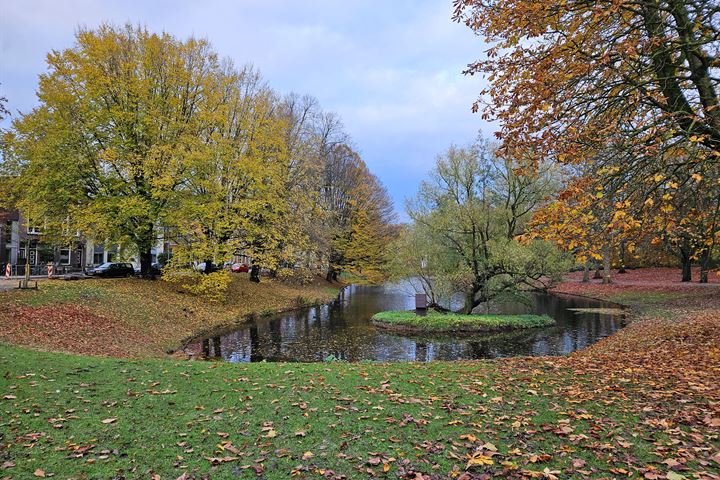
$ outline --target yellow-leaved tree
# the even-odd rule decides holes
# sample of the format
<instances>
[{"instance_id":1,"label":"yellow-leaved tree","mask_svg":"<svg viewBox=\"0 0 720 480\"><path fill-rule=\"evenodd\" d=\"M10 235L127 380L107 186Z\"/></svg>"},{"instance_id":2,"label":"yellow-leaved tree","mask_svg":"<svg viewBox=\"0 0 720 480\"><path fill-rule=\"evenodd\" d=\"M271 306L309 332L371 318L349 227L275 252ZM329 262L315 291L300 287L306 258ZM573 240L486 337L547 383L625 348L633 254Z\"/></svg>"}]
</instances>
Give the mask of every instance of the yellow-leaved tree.
<instances>
[{"instance_id":1,"label":"yellow-leaved tree","mask_svg":"<svg viewBox=\"0 0 720 480\"><path fill-rule=\"evenodd\" d=\"M157 237L157 229L167 211L178 202L178 193L191 173L195 158L207 151L203 141L216 122L217 106L221 101L226 74L219 60L206 41L192 38L182 42L167 34L154 34L141 27L103 25L95 30L79 29L73 48L51 52L47 58L47 73L41 75L38 92L39 106L15 121L5 167L16 175L14 186L19 206L29 218L42 219L46 235L60 237L80 231L92 238L131 245L137 250L143 274L150 273L151 251Z\"/></svg>"}]
</instances>

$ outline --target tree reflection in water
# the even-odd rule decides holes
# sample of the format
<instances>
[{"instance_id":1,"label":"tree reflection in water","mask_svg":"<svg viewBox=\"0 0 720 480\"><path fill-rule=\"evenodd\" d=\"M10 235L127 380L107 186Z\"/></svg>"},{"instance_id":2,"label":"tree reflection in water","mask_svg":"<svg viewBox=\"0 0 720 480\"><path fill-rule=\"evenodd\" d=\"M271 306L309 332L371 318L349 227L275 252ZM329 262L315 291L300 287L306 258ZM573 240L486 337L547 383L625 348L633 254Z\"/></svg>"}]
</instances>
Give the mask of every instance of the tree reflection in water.
<instances>
[{"instance_id":1,"label":"tree reflection in water","mask_svg":"<svg viewBox=\"0 0 720 480\"><path fill-rule=\"evenodd\" d=\"M585 298L542 294L534 294L529 305L518 304L506 305L502 313L530 313L547 314L556 319L557 324L552 327L482 335L438 336L402 336L378 330L370 322L371 315L384 310L405 310L414 308L414 298L402 289L391 286L350 286L342 291L337 300L330 304L255 320L234 330L201 340L196 348L209 358L219 358L233 362L280 361L322 361L328 358L349 361L373 360L378 361L424 361L493 358L524 355L536 356L566 354L589 345L615 332L625 324L622 316L594 313L578 313L567 310L571 308L602 308L615 306L608 303Z\"/></svg>"}]
</instances>

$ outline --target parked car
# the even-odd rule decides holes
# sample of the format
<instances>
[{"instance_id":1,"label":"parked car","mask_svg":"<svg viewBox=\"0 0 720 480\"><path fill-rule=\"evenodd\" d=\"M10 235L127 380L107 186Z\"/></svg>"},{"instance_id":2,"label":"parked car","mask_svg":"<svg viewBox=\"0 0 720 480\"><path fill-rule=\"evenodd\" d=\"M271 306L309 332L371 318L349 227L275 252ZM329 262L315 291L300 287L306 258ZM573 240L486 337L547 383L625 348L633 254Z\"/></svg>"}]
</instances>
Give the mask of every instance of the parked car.
<instances>
[{"instance_id":1,"label":"parked car","mask_svg":"<svg viewBox=\"0 0 720 480\"><path fill-rule=\"evenodd\" d=\"M150 269L150 273L154 276L158 276L162 275L162 270L163 266L161 264L157 263L152 263ZM141 269L142 268L138 267L134 269L135 275L140 275L141 273Z\"/></svg>"},{"instance_id":2,"label":"parked car","mask_svg":"<svg viewBox=\"0 0 720 480\"><path fill-rule=\"evenodd\" d=\"M232 265L231 270L231 271L235 273L240 273L247 272L251 269L248 265L240 263L236 263Z\"/></svg>"},{"instance_id":3,"label":"parked car","mask_svg":"<svg viewBox=\"0 0 720 480\"><path fill-rule=\"evenodd\" d=\"M206 264L206 262L201 262L194 267L196 271L201 272L205 272ZM219 268L216 264L212 263L210 267L210 272L214 272L219 270Z\"/></svg>"},{"instance_id":4,"label":"parked car","mask_svg":"<svg viewBox=\"0 0 720 480\"><path fill-rule=\"evenodd\" d=\"M121 263L107 262L88 271L88 274L92 276L105 277L128 277L134 275L135 271L131 263Z\"/></svg>"}]
</instances>

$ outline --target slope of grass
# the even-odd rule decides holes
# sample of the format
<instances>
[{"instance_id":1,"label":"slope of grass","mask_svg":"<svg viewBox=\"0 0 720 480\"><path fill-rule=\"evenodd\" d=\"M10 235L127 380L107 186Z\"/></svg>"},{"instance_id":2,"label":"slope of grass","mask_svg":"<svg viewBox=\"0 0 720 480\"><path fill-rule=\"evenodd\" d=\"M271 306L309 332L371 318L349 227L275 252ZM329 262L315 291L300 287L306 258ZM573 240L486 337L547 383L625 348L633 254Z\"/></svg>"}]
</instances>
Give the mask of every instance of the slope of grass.
<instances>
[{"instance_id":1,"label":"slope of grass","mask_svg":"<svg viewBox=\"0 0 720 480\"><path fill-rule=\"evenodd\" d=\"M482 332L540 327L555 325L555 321L547 315L468 315L450 313L444 313L433 310L428 310L426 315L418 315L413 311L386 311L375 314L372 319L375 324L384 328L417 332Z\"/></svg>"},{"instance_id":2,"label":"slope of grass","mask_svg":"<svg viewBox=\"0 0 720 480\"><path fill-rule=\"evenodd\" d=\"M330 302L339 292L333 285L323 282L304 287L288 285L267 279L258 284L249 281L246 275L235 275L224 300L213 303L200 297L179 291L176 287L161 280L153 281L137 279L94 279L78 281L41 281L39 290L23 291L13 290L0 292L0 340L14 344L85 354L98 354L122 357L133 356L162 356L168 351L177 349L185 339L199 332L242 321L250 315L263 315L307 305Z\"/></svg>"}]
</instances>

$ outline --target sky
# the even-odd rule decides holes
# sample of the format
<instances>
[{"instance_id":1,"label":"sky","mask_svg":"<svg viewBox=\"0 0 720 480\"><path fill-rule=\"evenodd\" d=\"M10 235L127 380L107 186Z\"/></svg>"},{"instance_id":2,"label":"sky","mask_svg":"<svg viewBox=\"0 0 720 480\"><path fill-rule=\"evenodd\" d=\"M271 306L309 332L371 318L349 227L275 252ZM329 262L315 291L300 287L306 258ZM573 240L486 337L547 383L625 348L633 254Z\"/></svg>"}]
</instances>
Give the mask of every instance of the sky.
<instances>
[{"instance_id":1,"label":"sky","mask_svg":"<svg viewBox=\"0 0 720 480\"><path fill-rule=\"evenodd\" d=\"M237 65L252 63L274 89L282 93L294 92L316 96L323 109L339 114L356 147L372 172L377 175L390 192L401 220L404 216L405 199L412 197L434 164L435 157L453 143L463 145L474 140L479 132L490 137L493 127L471 112L471 105L484 85L481 78L461 75L467 64L480 57L486 47L466 26L451 22L452 0L205 0L201 1L127 0L3 0L0 10L0 96L6 97L14 117L35 107L38 75L44 72L47 52L72 47L77 27L94 27L103 22L143 24L153 31L166 31L181 39L191 36L208 38L220 56L232 58Z\"/></svg>"}]
</instances>

